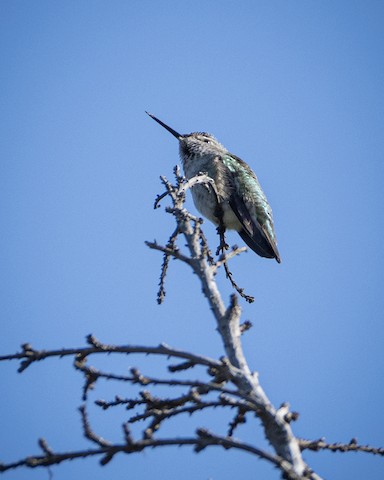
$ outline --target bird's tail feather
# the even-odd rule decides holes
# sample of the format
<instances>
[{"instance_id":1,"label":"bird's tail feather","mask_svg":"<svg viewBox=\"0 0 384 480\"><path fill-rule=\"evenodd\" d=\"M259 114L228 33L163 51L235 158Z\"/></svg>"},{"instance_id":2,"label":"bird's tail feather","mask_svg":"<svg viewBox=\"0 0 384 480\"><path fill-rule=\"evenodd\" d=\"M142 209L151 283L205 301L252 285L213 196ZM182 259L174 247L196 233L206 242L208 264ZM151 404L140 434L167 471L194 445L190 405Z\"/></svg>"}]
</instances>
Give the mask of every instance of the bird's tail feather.
<instances>
[{"instance_id":1,"label":"bird's tail feather","mask_svg":"<svg viewBox=\"0 0 384 480\"><path fill-rule=\"evenodd\" d=\"M246 244L256 253L260 256L267 258L275 258L278 263L282 263L277 248L272 248L271 244L270 244L262 234L262 233L256 230L254 236L252 237L243 229L238 232L241 237Z\"/></svg>"}]
</instances>

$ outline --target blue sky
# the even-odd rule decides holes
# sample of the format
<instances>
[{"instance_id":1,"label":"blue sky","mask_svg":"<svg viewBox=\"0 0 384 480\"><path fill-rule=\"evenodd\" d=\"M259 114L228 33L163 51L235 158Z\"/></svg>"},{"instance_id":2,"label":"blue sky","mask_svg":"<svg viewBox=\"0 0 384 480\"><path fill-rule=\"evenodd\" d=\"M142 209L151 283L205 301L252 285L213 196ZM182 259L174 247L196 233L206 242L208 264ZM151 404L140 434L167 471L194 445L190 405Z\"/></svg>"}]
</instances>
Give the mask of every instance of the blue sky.
<instances>
[{"instance_id":1,"label":"blue sky","mask_svg":"<svg viewBox=\"0 0 384 480\"><path fill-rule=\"evenodd\" d=\"M167 344L217 358L223 353L214 323L195 276L182 265L170 264L165 305L157 306L156 295L161 256L145 247L144 240L166 241L174 226L163 210L153 211L153 200L161 190L159 175L172 176L172 167L179 162L176 140L144 114L147 109L182 133L207 131L254 168L273 208L282 264L248 253L231 263L238 282L257 298L253 305L243 305L244 317L255 325L243 340L250 366L259 372L261 382L275 405L288 401L301 415L293 430L302 437L347 442L354 436L363 444L383 445L383 232L384 4L380 1L162 1L3 1L0 5L0 171L1 353L15 352L26 340L39 349L83 345L85 335L92 332L106 343ZM15 364L0 364L2 383L1 460L14 460L38 451L36 439L42 435L57 450L84 446L78 416L81 382L66 360L51 360L18 375ZM212 479L252 478L277 479L279 474L270 466L245 454L212 450L196 455L188 448L146 452L136 456L120 457L102 469L95 460L73 462L53 469L55 480L78 478L86 473L94 479L148 479L162 471L161 478ZM356 478L382 479L384 460L361 454L305 453L306 460L322 476L335 479ZM99 426L103 436L119 439L121 418L119 411ZM236 435L264 446L259 425L248 425ZM42 479L47 473L37 470L10 472L4 479ZM131 365L140 365L141 359L119 358L113 366L123 372ZM207 417L196 423L221 431L220 419ZM213 247L218 243L214 227L205 221L204 229ZM226 300L231 291L222 274L218 281ZM227 237L231 244L242 243L234 232ZM111 398L120 385L104 393ZM195 212L190 197L186 204Z\"/></svg>"}]
</instances>

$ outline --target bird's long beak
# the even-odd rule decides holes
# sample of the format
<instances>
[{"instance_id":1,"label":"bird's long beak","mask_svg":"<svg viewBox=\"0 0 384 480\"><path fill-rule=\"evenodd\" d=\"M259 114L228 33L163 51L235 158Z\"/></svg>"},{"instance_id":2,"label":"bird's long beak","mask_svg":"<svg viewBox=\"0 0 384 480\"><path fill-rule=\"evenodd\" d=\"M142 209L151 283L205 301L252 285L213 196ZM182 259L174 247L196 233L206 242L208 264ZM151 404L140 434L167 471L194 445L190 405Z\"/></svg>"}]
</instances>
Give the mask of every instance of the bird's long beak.
<instances>
[{"instance_id":1,"label":"bird's long beak","mask_svg":"<svg viewBox=\"0 0 384 480\"><path fill-rule=\"evenodd\" d=\"M150 113L146 111L147 114L158 123L167 130L174 136L179 140L184 136L180 134L164 123L156 117Z\"/></svg>"}]
</instances>

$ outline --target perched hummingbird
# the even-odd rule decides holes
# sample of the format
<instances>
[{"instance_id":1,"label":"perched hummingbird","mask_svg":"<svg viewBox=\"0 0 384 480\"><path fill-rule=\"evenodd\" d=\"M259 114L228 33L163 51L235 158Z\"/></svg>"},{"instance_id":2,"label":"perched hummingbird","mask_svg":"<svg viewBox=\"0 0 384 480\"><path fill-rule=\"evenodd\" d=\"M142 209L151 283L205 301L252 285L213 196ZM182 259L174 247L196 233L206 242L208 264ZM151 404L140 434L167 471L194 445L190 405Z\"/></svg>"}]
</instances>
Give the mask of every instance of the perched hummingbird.
<instances>
[{"instance_id":1,"label":"perched hummingbird","mask_svg":"<svg viewBox=\"0 0 384 480\"><path fill-rule=\"evenodd\" d=\"M151 117L179 140L179 152L186 178L190 179L200 173L207 173L215 182L217 194L207 185L195 185L192 189L194 204L201 214L218 226L220 222L218 206L221 207L222 222L226 229L236 230L247 245L260 256L270 258L275 258L277 262L281 263L277 245L271 208L255 174L249 166L238 157L231 153L210 134L203 132L198 132L187 134L180 134L151 114L146 112Z\"/></svg>"}]
</instances>

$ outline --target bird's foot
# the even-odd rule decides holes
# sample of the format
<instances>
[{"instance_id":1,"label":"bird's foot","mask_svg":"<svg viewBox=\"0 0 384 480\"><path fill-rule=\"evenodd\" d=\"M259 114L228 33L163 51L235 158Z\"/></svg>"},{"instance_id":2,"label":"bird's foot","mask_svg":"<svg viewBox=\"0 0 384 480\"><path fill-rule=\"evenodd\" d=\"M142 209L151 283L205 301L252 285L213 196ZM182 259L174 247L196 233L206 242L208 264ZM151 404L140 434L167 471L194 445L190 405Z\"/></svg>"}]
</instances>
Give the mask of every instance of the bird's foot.
<instances>
[{"instance_id":1,"label":"bird's foot","mask_svg":"<svg viewBox=\"0 0 384 480\"><path fill-rule=\"evenodd\" d=\"M217 247L216 254L217 256L221 254L225 255L225 251L229 249L229 245L226 243L225 236L225 227L222 227L222 225L219 225L217 228L217 232L219 236L220 240L219 246Z\"/></svg>"}]
</instances>

